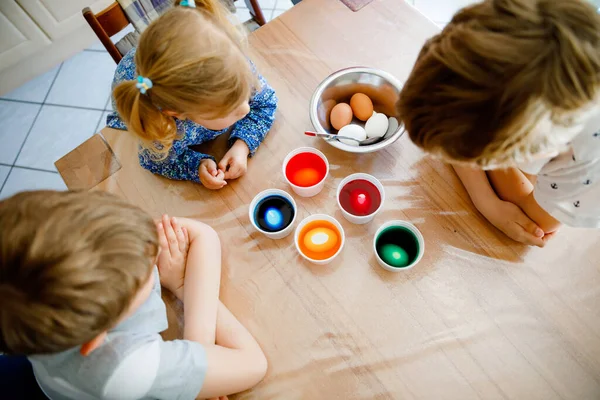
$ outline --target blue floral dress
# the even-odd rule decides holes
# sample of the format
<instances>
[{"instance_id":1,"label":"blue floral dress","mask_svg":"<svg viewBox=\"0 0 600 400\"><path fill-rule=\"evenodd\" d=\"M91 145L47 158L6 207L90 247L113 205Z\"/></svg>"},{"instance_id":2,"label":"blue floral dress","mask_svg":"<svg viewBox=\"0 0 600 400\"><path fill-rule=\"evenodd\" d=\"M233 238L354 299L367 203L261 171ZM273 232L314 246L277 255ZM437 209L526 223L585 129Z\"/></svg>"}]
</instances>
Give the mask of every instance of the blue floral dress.
<instances>
[{"instance_id":1,"label":"blue floral dress","mask_svg":"<svg viewBox=\"0 0 600 400\"><path fill-rule=\"evenodd\" d=\"M190 146L197 145L211 140L228 131L230 127L220 131L210 130L189 120L181 120L174 118L179 136L174 142L166 158L158 159L153 150L140 146L138 155L141 166L153 173L161 175L171 179L200 182L199 177L199 166L201 161L208 158L215 159L212 156L191 150ZM233 125L230 136L230 145L238 139L243 140L248 146L251 155L253 155L271 127L273 123L278 100L273 90L262 76L258 75L261 86L260 91L255 92L249 101L250 111L248 115ZM134 48L125 55L117 66L112 85L113 88L122 81L137 79L137 74L134 59L136 49ZM107 118L107 126L116 129L126 130L128 128L115 110ZM113 109L116 110L113 97Z\"/></svg>"}]
</instances>

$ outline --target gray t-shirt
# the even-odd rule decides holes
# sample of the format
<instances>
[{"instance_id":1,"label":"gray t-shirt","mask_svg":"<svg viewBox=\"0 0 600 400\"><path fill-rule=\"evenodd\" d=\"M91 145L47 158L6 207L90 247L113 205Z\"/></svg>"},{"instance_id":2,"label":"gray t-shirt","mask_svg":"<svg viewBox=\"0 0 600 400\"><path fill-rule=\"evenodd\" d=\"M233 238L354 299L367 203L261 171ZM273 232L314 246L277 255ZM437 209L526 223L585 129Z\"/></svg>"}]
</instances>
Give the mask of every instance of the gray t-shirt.
<instances>
[{"instance_id":1,"label":"gray t-shirt","mask_svg":"<svg viewBox=\"0 0 600 400\"><path fill-rule=\"evenodd\" d=\"M84 357L79 352L79 347L51 355L38 355L29 357L38 383L47 396L53 400L132 399L195 399L200 391L206 374L207 362L205 351L200 343L185 340L163 341L159 333L168 327L165 306L161 298L160 286L158 272L155 267L155 285L147 301L130 317L108 333L106 341L89 355Z\"/></svg>"}]
</instances>

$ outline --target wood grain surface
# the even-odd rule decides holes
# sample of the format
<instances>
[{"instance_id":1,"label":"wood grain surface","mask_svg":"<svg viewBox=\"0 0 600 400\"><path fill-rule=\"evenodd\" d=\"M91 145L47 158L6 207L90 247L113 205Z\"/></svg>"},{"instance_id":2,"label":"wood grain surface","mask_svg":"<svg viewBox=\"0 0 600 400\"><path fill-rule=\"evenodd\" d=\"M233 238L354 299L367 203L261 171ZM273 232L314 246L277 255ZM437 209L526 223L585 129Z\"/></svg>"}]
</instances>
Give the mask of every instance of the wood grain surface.
<instances>
[{"instance_id":1,"label":"wood grain surface","mask_svg":"<svg viewBox=\"0 0 600 400\"><path fill-rule=\"evenodd\" d=\"M281 98L276 124L250 163L247 175L216 193L193 183L171 181L148 173L138 165L135 138L124 132L104 128L103 133L123 167L95 188L121 195L156 216L166 214L197 218L213 226L219 232L223 247L222 299L257 338L271 362L266 380L251 391L237 395L237 399L600 399L600 236L598 231L563 228L545 250L517 245L486 222L473 206L457 178L448 166L423 156L406 136L382 152L357 156L340 151L301 133L311 127L308 115L309 98L319 82L336 69L360 65L377 67L405 80L424 41L439 29L402 0L376 0L355 14L337 0L306 0L251 35L253 59ZM295 252L292 236L275 242L254 231L248 219L248 205L255 194L267 188L288 189L281 174L281 161L293 148L311 145L325 152L332 168L324 190L316 198L296 198L300 219L314 213L327 213L341 221L348 241L341 255L329 266L311 266ZM410 220L423 232L427 248L420 264L408 272L394 274L379 268L372 252L373 234L383 222L394 219ZM334 199L338 182L353 172L371 173L380 179L386 190L385 206L372 223L363 227L345 222ZM182 307L167 295L171 321L170 335L176 335ZM222 140L211 145L223 153L226 146Z\"/></svg>"}]
</instances>

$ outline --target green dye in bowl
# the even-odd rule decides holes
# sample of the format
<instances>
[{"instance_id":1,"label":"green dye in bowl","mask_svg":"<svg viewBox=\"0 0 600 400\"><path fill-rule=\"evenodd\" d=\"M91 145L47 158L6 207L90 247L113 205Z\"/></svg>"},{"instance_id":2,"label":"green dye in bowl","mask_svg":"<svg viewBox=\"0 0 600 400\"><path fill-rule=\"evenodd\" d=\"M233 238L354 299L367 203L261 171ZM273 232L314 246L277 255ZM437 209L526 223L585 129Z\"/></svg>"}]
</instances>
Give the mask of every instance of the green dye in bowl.
<instances>
[{"instance_id":1,"label":"green dye in bowl","mask_svg":"<svg viewBox=\"0 0 600 400\"><path fill-rule=\"evenodd\" d=\"M420 250L418 239L412 231L404 227L398 226L392 226L383 230L376 239L376 250L378 255L384 262L392 267L401 268L411 265L416 259Z\"/></svg>"}]
</instances>

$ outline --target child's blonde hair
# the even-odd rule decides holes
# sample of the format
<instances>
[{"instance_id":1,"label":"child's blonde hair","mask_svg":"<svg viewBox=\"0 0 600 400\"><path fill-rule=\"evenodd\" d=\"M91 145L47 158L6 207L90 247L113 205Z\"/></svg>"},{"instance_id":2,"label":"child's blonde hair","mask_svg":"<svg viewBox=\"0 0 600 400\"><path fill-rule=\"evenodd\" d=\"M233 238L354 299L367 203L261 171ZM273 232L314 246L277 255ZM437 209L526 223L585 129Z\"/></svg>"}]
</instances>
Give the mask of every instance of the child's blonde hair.
<instances>
[{"instance_id":1,"label":"child's blonde hair","mask_svg":"<svg viewBox=\"0 0 600 400\"><path fill-rule=\"evenodd\" d=\"M569 126L571 118L577 110L595 101L600 83L600 18L593 7L584 0L487 0L459 11L445 29L426 43L400 96L398 111L413 142L425 150L454 162L475 163L483 167L495 165L510 164L520 157L527 159L552 144L552 130L535 129L543 118L549 120L555 125Z\"/></svg>"},{"instance_id":2,"label":"child's blonde hair","mask_svg":"<svg viewBox=\"0 0 600 400\"><path fill-rule=\"evenodd\" d=\"M60 352L84 344L114 325L129 307L137 293L150 277L158 250L157 232L152 218L144 211L106 192L73 192L36 191L20 193L0 202L0 352L29 355Z\"/></svg>"},{"instance_id":3,"label":"child's blonde hair","mask_svg":"<svg viewBox=\"0 0 600 400\"><path fill-rule=\"evenodd\" d=\"M243 34L228 21L228 12L218 0L195 0L196 8L178 6L168 11L150 25L141 35L135 55L137 74L151 80L153 86L143 95L136 86L136 81L124 81L115 87L113 93L118 113L131 131L147 142L157 142L162 144L162 152L167 152L178 132L173 118L166 115L162 111L199 114L208 119L223 118L236 109L244 100L248 100L257 82L255 75L243 49Z\"/></svg>"}]
</instances>

